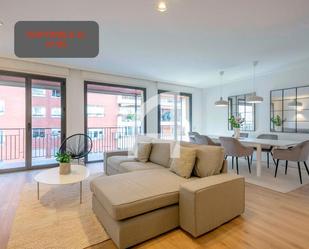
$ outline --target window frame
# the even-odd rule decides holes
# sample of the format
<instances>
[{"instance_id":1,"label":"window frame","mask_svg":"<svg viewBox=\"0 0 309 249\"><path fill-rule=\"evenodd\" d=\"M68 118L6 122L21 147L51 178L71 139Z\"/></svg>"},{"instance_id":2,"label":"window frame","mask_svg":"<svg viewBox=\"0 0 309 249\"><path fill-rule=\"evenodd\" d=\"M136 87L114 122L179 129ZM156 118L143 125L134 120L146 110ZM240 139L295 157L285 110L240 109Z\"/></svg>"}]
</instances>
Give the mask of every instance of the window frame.
<instances>
[{"instance_id":1,"label":"window frame","mask_svg":"<svg viewBox=\"0 0 309 249\"><path fill-rule=\"evenodd\" d=\"M24 78L25 82L25 97L26 103L25 107L26 111L25 123L26 121L25 134L26 148L24 152L25 154L25 162L24 166L13 168L4 169L0 169L0 173L4 173L20 171L26 170L41 169L54 167L58 165L55 163L49 163L36 166L32 164L32 131L31 133L32 125L32 80L39 80L54 81L60 83L61 93L61 106L62 110L61 121L61 135L60 139L62 143L65 140L66 136L67 123L66 120L66 78L51 76L40 74L36 74L14 71L0 70L0 75L14 77L19 77Z\"/></svg>"},{"instance_id":2,"label":"window frame","mask_svg":"<svg viewBox=\"0 0 309 249\"><path fill-rule=\"evenodd\" d=\"M111 86L109 87L122 88L133 89L142 91L143 95L141 101L142 99L144 117L143 117L142 121L143 125L141 126L142 134L147 134L147 118L148 116L146 112L147 91L147 89L146 88L133 86L128 85L116 84L100 82L85 80L84 83L84 107L88 107L87 106L88 102L87 96L88 92L88 85ZM86 108L84 108L84 133L87 134L88 130L88 121L87 112ZM104 161L104 159L94 160L88 161L88 155L85 159L86 164L87 163L91 163L100 162ZM103 134L103 139L105 135L106 134Z\"/></svg>"}]
</instances>

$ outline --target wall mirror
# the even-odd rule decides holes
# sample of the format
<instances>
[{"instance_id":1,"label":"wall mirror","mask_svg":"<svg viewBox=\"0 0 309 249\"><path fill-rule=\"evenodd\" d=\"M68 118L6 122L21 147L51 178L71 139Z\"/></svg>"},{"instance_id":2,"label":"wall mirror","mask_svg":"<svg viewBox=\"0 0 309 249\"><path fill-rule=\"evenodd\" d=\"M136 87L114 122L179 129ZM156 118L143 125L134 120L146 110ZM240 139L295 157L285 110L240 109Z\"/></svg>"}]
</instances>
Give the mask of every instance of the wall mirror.
<instances>
[{"instance_id":1,"label":"wall mirror","mask_svg":"<svg viewBox=\"0 0 309 249\"><path fill-rule=\"evenodd\" d=\"M243 131L255 131L256 127L255 116L255 108L256 110L255 104L249 103L247 101L247 97L253 94L251 93L247 93L249 94L245 94L233 96L228 97L229 106L228 109L228 117L230 118L231 116L244 118L245 121L240 129ZM228 130L232 130L231 124L228 121Z\"/></svg>"},{"instance_id":2,"label":"wall mirror","mask_svg":"<svg viewBox=\"0 0 309 249\"><path fill-rule=\"evenodd\" d=\"M273 132L300 133L309 133L309 85L304 87L299 87L282 89L274 90L270 92L271 105L270 110L270 130Z\"/></svg>"}]
</instances>

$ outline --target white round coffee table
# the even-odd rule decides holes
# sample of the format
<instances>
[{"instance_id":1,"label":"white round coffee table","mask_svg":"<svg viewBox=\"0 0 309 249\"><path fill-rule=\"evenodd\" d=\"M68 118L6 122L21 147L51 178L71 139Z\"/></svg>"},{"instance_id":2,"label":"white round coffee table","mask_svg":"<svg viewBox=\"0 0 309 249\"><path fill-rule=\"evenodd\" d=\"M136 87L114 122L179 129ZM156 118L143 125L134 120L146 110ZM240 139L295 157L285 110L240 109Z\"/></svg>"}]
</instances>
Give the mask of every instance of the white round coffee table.
<instances>
[{"instance_id":1,"label":"white round coffee table","mask_svg":"<svg viewBox=\"0 0 309 249\"><path fill-rule=\"evenodd\" d=\"M71 165L71 173L66 175L60 175L59 172L59 167L49 169L41 172L34 177L34 179L37 183L37 196L39 201L40 196L39 191L40 190L39 185L40 183L52 185L65 185L69 184L80 183L80 203L82 203L82 181L86 179L89 175L89 171L85 166L77 165Z\"/></svg>"}]
</instances>

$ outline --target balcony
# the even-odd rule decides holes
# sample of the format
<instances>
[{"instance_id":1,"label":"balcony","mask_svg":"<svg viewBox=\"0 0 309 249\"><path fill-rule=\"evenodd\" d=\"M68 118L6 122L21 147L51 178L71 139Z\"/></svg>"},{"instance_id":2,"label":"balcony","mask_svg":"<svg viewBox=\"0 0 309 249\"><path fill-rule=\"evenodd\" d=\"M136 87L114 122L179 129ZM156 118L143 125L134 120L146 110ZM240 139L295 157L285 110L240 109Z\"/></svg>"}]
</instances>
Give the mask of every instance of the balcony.
<instances>
[{"instance_id":1,"label":"balcony","mask_svg":"<svg viewBox=\"0 0 309 249\"><path fill-rule=\"evenodd\" d=\"M98 161L103 160L104 152L108 151L129 149L133 147L135 140L135 134L141 134L141 127L127 126L125 127L92 127L88 129L88 135L91 137L93 144L92 150L88 156L88 161ZM24 128L0 128L0 170L13 169L25 167L26 155L26 134ZM55 156L61 144L61 136L58 128L37 128L32 130L32 151L31 149L32 167L34 167L56 163Z\"/></svg>"},{"instance_id":2,"label":"balcony","mask_svg":"<svg viewBox=\"0 0 309 249\"><path fill-rule=\"evenodd\" d=\"M4 169L11 169L25 167L26 155L26 134L24 128L0 128L0 171ZM32 157L32 166L36 166L48 164L52 164L56 162L54 157L61 143L61 137L58 131L60 129L44 128L36 128L32 130L32 151L31 149Z\"/></svg>"}]
</instances>

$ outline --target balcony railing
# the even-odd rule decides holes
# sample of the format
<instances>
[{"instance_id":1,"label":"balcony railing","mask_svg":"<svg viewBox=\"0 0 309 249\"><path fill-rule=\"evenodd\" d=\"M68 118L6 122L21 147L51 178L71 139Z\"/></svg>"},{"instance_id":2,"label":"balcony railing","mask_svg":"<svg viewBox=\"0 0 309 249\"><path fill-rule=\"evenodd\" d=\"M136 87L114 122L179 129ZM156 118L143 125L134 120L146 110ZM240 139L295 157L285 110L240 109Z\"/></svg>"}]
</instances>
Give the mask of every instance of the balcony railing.
<instances>
[{"instance_id":1,"label":"balcony railing","mask_svg":"<svg viewBox=\"0 0 309 249\"><path fill-rule=\"evenodd\" d=\"M88 156L88 161L96 161L103 160L103 153L105 152L117 150L124 150L132 148L134 146L136 135L143 133L141 127L127 126L124 127L92 127L88 128L88 135L91 137L93 144L92 150Z\"/></svg>"},{"instance_id":2,"label":"balcony railing","mask_svg":"<svg viewBox=\"0 0 309 249\"><path fill-rule=\"evenodd\" d=\"M26 150L25 151L26 143L26 137L25 128L0 128L0 162L7 161L20 161L25 160L25 156ZM54 131L60 129L46 128L33 128L32 131L32 158L53 158L58 150L61 142L61 137L59 132Z\"/></svg>"},{"instance_id":3,"label":"balcony railing","mask_svg":"<svg viewBox=\"0 0 309 249\"><path fill-rule=\"evenodd\" d=\"M133 147L135 140L135 134L141 134L141 127L136 127L128 126L126 127L92 127L88 129L88 134L91 138L93 142L93 146L90 155L90 159L95 160L103 160L103 153L107 151L128 149ZM24 128L0 128L0 163L7 162L13 163L25 160L26 134ZM32 159L53 159L61 144L61 136L58 128L34 128L32 131Z\"/></svg>"}]
</instances>

